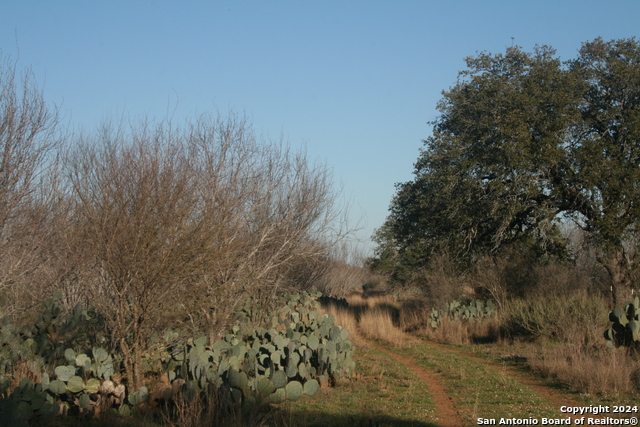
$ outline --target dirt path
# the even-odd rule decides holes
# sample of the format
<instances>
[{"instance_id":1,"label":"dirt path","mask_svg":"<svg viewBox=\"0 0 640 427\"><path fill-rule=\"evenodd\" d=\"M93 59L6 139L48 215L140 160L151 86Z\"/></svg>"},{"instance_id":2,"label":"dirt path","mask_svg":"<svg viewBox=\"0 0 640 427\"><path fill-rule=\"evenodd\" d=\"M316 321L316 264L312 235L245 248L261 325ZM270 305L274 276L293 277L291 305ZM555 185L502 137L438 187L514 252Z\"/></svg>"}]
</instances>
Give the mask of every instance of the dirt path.
<instances>
[{"instance_id":1,"label":"dirt path","mask_svg":"<svg viewBox=\"0 0 640 427\"><path fill-rule=\"evenodd\" d=\"M585 406L570 398L567 394L562 394L555 391L547 385L540 379L518 372L515 368L486 359L458 350L450 348L431 342L422 342L442 350L468 358L485 366L497 372L499 372L528 387L545 400L559 408L562 406Z\"/></svg>"},{"instance_id":2,"label":"dirt path","mask_svg":"<svg viewBox=\"0 0 640 427\"><path fill-rule=\"evenodd\" d=\"M417 377L427 385L434 401L436 416L441 427L450 427L466 425L456 408L453 400L447 393L443 382L438 375L418 365L417 361L394 352L374 342L366 341L367 344L383 352L415 373ZM542 399L558 409L562 406L586 406L566 394L555 391L542 380L520 372L515 368L435 343L418 340L421 344L431 346L439 350L467 358L507 377L536 393ZM580 415L571 416L564 413L563 418L570 417L574 419L580 418ZM589 415L593 418L602 418L602 416Z\"/></svg>"},{"instance_id":3,"label":"dirt path","mask_svg":"<svg viewBox=\"0 0 640 427\"><path fill-rule=\"evenodd\" d=\"M455 408L452 400L447 394L442 382L436 374L425 369L419 366L415 360L407 358L401 355L391 351L373 342L366 341L367 344L381 351L409 369L422 381L427 385L435 404L435 410L438 423L440 427L459 427L465 425Z\"/></svg>"}]
</instances>

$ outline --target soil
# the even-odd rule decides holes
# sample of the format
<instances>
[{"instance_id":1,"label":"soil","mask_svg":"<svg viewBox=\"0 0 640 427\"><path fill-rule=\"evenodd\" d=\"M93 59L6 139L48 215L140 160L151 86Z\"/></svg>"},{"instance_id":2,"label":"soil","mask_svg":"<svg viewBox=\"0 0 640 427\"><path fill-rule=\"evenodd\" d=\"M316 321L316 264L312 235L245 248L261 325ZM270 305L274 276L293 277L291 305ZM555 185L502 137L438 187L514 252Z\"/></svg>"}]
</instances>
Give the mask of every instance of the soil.
<instances>
[{"instance_id":1,"label":"soil","mask_svg":"<svg viewBox=\"0 0 640 427\"><path fill-rule=\"evenodd\" d=\"M409 369L422 381L426 384L429 389L435 404L435 408L436 416L441 427L459 427L465 425L455 408L452 400L448 395L442 382L436 374L425 369L418 365L416 361L393 352L373 342L366 341L368 344L376 348L389 356Z\"/></svg>"},{"instance_id":2,"label":"soil","mask_svg":"<svg viewBox=\"0 0 640 427\"><path fill-rule=\"evenodd\" d=\"M403 365L413 372L422 381L426 384L430 391L435 404L435 410L438 423L441 427L456 427L466 425L456 408L454 402L447 392L442 381L437 374L419 366L416 360L405 357L374 342L366 341L366 343L376 348ZM463 356L501 373L529 388L543 399L558 408L562 406L586 406L573 399L567 394L556 391L542 380L520 372L516 368L486 359L458 350L446 347L432 342L426 343L441 350ZM603 418L600 416L590 415L591 418ZM570 418L574 419L582 417L577 415Z\"/></svg>"}]
</instances>

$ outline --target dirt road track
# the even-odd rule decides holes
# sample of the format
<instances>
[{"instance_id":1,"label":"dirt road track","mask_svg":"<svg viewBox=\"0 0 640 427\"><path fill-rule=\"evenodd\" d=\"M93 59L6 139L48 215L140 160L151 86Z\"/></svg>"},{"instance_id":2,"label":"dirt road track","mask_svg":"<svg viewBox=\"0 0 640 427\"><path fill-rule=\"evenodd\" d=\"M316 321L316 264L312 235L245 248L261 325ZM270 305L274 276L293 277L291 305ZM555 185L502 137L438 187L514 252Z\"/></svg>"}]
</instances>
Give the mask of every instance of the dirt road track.
<instances>
[{"instance_id":1,"label":"dirt road track","mask_svg":"<svg viewBox=\"0 0 640 427\"><path fill-rule=\"evenodd\" d=\"M456 427L468 425L461 417L452 398L448 395L444 384L439 375L420 366L416 360L403 356L374 342L366 341L370 345L392 358L409 369L422 381L427 385L435 404L436 420L441 427ZM488 368L507 376L533 391L545 401L558 408L562 406L584 406L584 404L576 401L566 394L555 391L541 380L529 375L518 372L515 368L486 359L458 350L434 343L421 341L421 343L438 348L440 350L468 358L473 361L479 363ZM572 419L580 418L580 415L571 416ZM602 418L599 416L590 416L594 418Z\"/></svg>"},{"instance_id":2,"label":"dirt road track","mask_svg":"<svg viewBox=\"0 0 640 427\"><path fill-rule=\"evenodd\" d=\"M447 393L442 382L436 374L425 369L419 366L415 360L407 358L401 355L391 351L373 342L366 341L367 343L386 354L409 369L422 381L427 385L434 401L437 420L438 424L442 427L460 427L465 425L455 408L454 403Z\"/></svg>"},{"instance_id":3,"label":"dirt road track","mask_svg":"<svg viewBox=\"0 0 640 427\"><path fill-rule=\"evenodd\" d=\"M564 405L569 406L584 406L565 394L562 394L555 391L547 385L541 380L531 376L525 375L517 371L515 368L472 355L468 353L450 348L430 342L429 344L443 350L466 357L496 371L504 374L529 388L539 395L545 400L559 408Z\"/></svg>"}]
</instances>

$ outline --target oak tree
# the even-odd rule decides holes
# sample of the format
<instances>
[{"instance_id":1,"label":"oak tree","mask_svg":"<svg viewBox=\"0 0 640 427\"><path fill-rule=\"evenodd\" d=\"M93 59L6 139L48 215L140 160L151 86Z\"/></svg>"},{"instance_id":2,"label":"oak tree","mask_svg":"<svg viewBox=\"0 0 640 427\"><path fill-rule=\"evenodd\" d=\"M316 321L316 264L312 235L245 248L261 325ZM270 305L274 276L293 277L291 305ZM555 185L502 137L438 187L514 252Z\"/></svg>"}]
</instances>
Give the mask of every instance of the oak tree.
<instances>
[{"instance_id":1,"label":"oak tree","mask_svg":"<svg viewBox=\"0 0 640 427\"><path fill-rule=\"evenodd\" d=\"M631 275L638 227L640 132L640 46L635 39L605 41L597 39L583 45L576 60L562 62L549 46L536 47L530 54L516 46L507 49L504 54L481 53L467 59L467 69L460 73L457 83L446 92L438 105L439 115L415 165L413 181L399 184L390 208L390 216L374 236L379 244L374 265L402 277L417 267L424 266L436 253L447 252L468 265L486 254L499 254L507 248L529 252L540 260L566 256L566 244L558 228L562 221L573 220L587 232L598 248L600 261L611 275L613 289L631 284Z\"/></svg>"}]
</instances>

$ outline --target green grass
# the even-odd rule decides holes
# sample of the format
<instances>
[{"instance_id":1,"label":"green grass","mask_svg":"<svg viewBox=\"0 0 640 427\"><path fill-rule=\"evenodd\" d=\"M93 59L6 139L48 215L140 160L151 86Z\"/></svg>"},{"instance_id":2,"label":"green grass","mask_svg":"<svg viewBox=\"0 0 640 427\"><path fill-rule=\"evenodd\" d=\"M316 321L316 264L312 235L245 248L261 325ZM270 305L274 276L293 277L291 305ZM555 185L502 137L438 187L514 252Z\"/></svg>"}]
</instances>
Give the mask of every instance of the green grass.
<instances>
[{"instance_id":1,"label":"green grass","mask_svg":"<svg viewBox=\"0 0 640 427\"><path fill-rule=\"evenodd\" d=\"M589 394L572 391L568 385L553 377L547 378L542 378L540 374L535 372L526 362L526 358L531 357L532 353L537 350L531 350L531 345L525 349L522 345L515 345L507 347L495 344L493 345L479 345L459 346L461 350L479 357L483 357L494 362L503 364L525 375L529 375L535 377L543 384L557 392L565 394L587 406L592 405L638 405L638 397L634 394L603 392ZM543 344L538 344L537 351L540 354L546 346L546 349L554 343L547 343Z\"/></svg>"},{"instance_id":2,"label":"green grass","mask_svg":"<svg viewBox=\"0 0 640 427\"><path fill-rule=\"evenodd\" d=\"M405 367L375 348L360 346L356 352L356 361L358 365L358 379L340 382L336 387L324 387L317 396L303 398L297 402L287 402L274 409L273 420L283 423L272 425L305 426L414 426L418 427L435 426L435 408L427 387Z\"/></svg>"},{"instance_id":3,"label":"green grass","mask_svg":"<svg viewBox=\"0 0 640 427\"><path fill-rule=\"evenodd\" d=\"M422 343L410 348L394 350L406 357L414 358L423 367L439 374L444 383L450 397L454 400L462 418L474 425L478 417L487 418L523 418L560 417L559 408L554 407L546 402L537 394L525 386L503 373L487 367L480 363L463 356L457 355L427 344Z\"/></svg>"}]
</instances>

